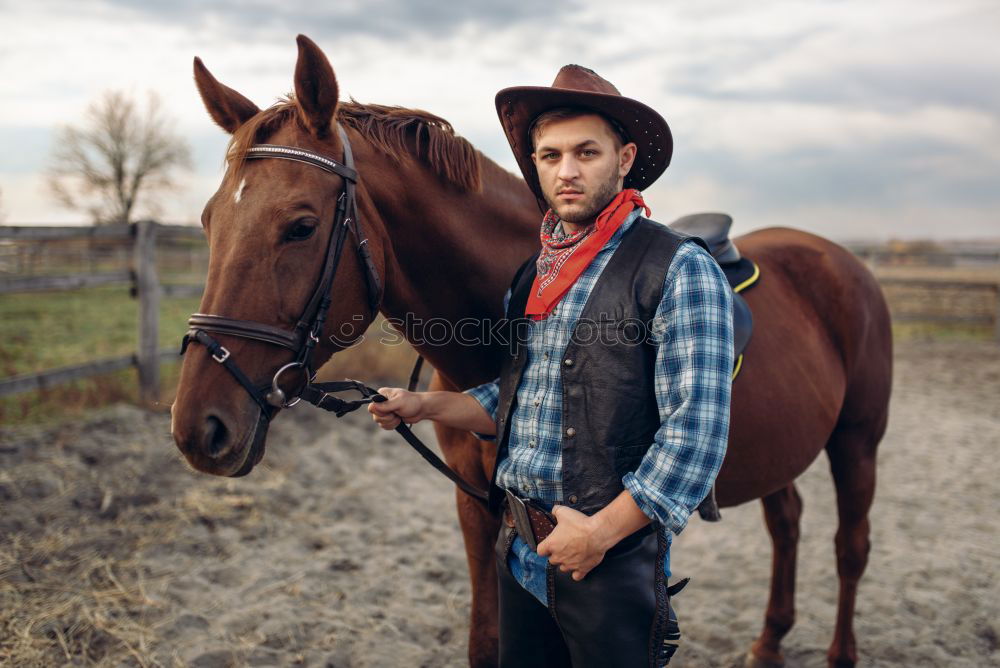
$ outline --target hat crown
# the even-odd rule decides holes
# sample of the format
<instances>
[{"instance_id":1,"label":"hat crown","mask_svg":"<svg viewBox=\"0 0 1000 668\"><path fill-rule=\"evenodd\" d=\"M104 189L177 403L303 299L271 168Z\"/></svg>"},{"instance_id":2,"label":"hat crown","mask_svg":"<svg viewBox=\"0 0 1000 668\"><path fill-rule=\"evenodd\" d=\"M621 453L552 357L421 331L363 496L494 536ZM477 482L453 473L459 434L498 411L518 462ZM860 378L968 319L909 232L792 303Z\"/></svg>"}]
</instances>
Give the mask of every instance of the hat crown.
<instances>
[{"instance_id":1,"label":"hat crown","mask_svg":"<svg viewBox=\"0 0 1000 668\"><path fill-rule=\"evenodd\" d=\"M615 95L622 95L616 87L592 70L575 64L570 64L561 68L552 84L552 88L558 88Z\"/></svg>"}]
</instances>

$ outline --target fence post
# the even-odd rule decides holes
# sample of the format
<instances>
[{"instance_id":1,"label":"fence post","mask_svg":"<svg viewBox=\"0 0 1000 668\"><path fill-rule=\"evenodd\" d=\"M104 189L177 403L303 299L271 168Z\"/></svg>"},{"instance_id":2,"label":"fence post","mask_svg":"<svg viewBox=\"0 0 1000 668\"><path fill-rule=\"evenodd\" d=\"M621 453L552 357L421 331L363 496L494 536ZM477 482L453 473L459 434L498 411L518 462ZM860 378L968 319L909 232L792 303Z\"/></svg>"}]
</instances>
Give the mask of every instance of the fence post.
<instances>
[{"instance_id":1,"label":"fence post","mask_svg":"<svg viewBox=\"0 0 1000 668\"><path fill-rule=\"evenodd\" d=\"M994 310L994 339L998 342L1000 342L1000 283L994 283L994 290L995 305Z\"/></svg>"},{"instance_id":2,"label":"fence post","mask_svg":"<svg viewBox=\"0 0 1000 668\"><path fill-rule=\"evenodd\" d=\"M158 322L160 290L155 261L157 222L150 220L143 220L135 224L135 239L133 259L135 270L135 290L139 303L137 364L139 380L140 401L146 404L152 404L158 400L159 394Z\"/></svg>"}]
</instances>

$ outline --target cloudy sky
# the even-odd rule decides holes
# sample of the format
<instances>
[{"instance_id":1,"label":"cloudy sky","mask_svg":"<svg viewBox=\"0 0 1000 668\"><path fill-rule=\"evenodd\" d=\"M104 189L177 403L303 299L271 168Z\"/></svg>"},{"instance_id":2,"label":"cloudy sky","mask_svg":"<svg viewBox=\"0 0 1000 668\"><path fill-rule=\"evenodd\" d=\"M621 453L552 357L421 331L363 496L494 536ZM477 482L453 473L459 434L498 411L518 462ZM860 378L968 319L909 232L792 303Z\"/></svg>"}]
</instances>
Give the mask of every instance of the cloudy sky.
<instances>
[{"instance_id":1,"label":"cloudy sky","mask_svg":"<svg viewBox=\"0 0 1000 668\"><path fill-rule=\"evenodd\" d=\"M226 135L209 121L192 82L191 60L197 54L219 79L265 107L291 88L296 33L308 34L325 50L337 74L343 98L423 108L449 119L461 134L506 168L516 169L492 105L496 90L512 85L549 85L561 64L577 63L593 68L624 92L656 108L670 123L675 139L674 162L645 196L661 222L702 210L726 211L734 216L736 233L772 225L791 225L836 238L1000 237L1000 3L995 0L841 0L837 1L635 0L464 1L456 5L434 0L245 0L34 0L0 0L0 182L2 215L9 224L83 222L82 214L60 209L42 184L58 127L77 122L88 104L110 87L141 96L153 89L192 147L197 167L182 179L183 187L161 203L164 220L193 223L219 182Z\"/></svg>"}]
</instances>

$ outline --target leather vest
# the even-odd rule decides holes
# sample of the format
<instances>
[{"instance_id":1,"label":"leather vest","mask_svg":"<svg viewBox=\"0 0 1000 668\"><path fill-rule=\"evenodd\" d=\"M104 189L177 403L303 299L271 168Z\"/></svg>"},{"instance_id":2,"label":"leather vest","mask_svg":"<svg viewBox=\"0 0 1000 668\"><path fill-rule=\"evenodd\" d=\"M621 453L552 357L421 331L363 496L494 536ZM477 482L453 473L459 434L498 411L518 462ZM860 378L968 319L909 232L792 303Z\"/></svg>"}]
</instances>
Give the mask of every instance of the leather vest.
<instances>
[{"instance_id":1,"label":"leather vest","mask_svg":"<svg viewBox=\"0 0 1000 668\"><path fill-rule=\"evenodd\" d=\"M708 248L700 238L681 234L641 216L632 223L597 280L577 322L560 364L562 383L562 472L563 504L590 515L604 507L624 489L621 480L625 473L636 469L649 448L661 422L654 391L655 343L650 340L649 326L662 297L666 273L680 244L688 240ZM497 454L490 489L490 508L497 512L504 494L496 484L497 466L508 454L511 418L527 356L522 343L527 332L524 310L536 274L535 255L519 269L512 284L504 332L509 342L502 359L499 383L499 400L496 414Z\"/></svg>"}]
</instances>

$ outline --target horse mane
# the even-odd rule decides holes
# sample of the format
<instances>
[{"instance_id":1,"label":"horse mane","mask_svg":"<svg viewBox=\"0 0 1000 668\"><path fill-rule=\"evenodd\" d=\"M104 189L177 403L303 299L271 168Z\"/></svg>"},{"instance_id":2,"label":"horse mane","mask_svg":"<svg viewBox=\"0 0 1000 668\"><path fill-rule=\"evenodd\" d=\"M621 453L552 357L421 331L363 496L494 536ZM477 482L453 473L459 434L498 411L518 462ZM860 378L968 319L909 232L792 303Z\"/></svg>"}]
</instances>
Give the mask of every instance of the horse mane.
<instances>
[{"instance_id":1,"label":"horse mane","mask_svg":"<svg viewBox=\"0 0 1000 668\"><path fill-rule=\"evenodd\" d=\"M445 119L425 111L397 106L359 103L352 99L337 106L336 120L360 133L378 149L397 161L415 158L423 161L447 182L463 190L476 192L481 189L481 153L465 139L455 134L453 126ZM231 168L227 173L234 177L240 170L248 149L255 144L264 142L287 122L296 122L305 130L293 95L289 94L247 121L234 132L227 149L227 160Z\"/></svg>"}]
</instances>

